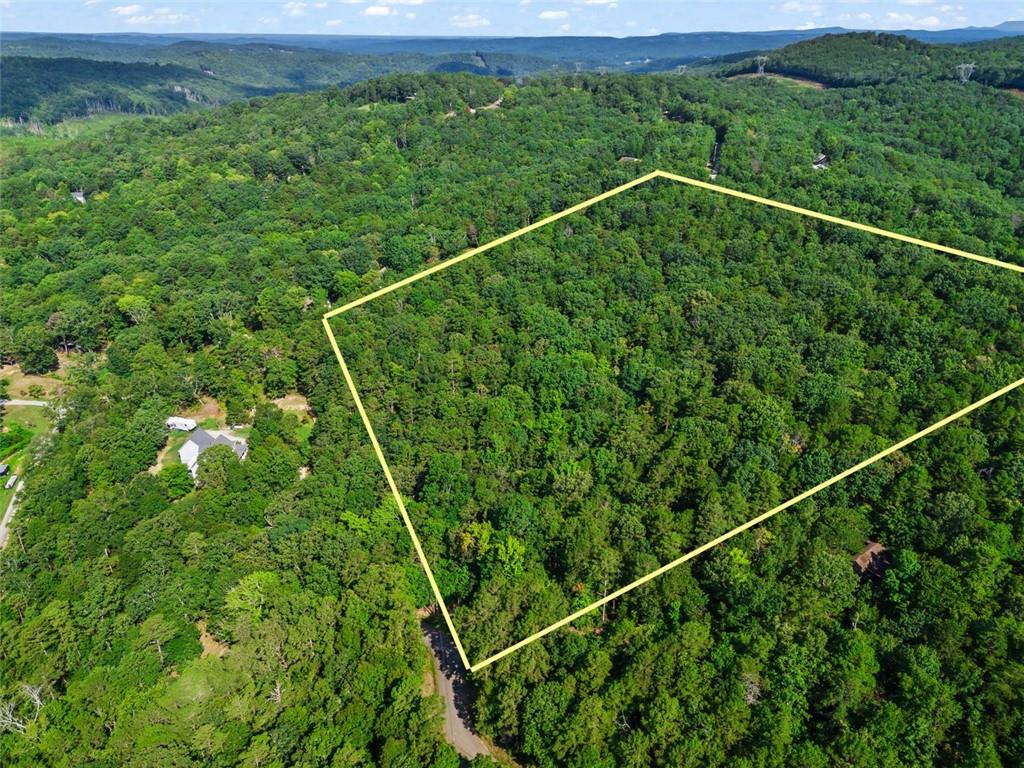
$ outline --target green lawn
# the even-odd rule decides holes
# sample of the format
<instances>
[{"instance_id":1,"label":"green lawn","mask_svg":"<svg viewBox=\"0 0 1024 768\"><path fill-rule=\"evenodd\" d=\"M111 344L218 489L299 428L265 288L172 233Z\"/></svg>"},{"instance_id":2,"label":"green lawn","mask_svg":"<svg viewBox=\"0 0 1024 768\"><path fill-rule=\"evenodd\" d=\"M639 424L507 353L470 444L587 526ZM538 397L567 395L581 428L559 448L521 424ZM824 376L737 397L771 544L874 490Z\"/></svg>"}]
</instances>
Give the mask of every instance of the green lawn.
<instances>
[{"instance_id":1,"label":"green lawn","mask_svg":"<svg viewBox=\"0 0 1024 768\"><path fill-rule=\"evenodd\" d=\"M50 428L49 415L49 409L29 406L6 406L4 410L3 421L4 425L19 424L32 432L33 436ZM8 504L14 492L13 488L9 490L2 488L11 474L22 474L28 455L27 448L18 451L8 457L0 459L0 463L7 463L10 468L8 474L0 479L0 516L5 512Z\"/></svg>"}]
</instances>

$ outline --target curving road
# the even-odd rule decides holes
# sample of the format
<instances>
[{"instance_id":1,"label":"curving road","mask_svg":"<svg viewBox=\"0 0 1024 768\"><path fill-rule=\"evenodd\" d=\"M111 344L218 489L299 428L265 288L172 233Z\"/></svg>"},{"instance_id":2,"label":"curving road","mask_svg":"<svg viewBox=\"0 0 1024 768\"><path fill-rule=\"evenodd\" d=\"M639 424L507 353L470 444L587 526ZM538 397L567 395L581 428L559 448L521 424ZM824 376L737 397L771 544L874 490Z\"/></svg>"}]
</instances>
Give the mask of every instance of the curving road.
<instances>
[{"instance_id":1,"label":"curving road","mask_svg":"<svg viewBox=\"0 0 1024 768\"><path fill-rule=\"evenodd\" d=\"M424 641L434 657L438 690L444 704L444 726L446 739L464 758L471 759L479 754L490 755L486 745L472 729L470 709L473 692L465 677L465 672L453 642L448 632L425 621L420 621Z\"/></svg>"}]
</instances>

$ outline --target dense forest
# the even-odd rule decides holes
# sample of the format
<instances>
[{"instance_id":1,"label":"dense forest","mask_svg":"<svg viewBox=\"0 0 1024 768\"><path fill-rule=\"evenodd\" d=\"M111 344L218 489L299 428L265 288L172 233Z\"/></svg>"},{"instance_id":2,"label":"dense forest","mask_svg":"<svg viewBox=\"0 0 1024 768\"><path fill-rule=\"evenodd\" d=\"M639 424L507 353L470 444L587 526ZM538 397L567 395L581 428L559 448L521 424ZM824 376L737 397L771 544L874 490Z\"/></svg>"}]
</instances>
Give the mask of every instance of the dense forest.
<instances>
[{"instance_id":1,"label":"dense forest","mask_svg":"<svg viewBox=\"0 0 1024 768\"><path fill-rule=\"evenodd\" d=\"M440 701L422 690L428 659L413 613L433 601L319 321L323 311L657 168L703 179L713 143L722 142L719 183L1024 265L1024 106L1017 95L983 84L942 80L814 90L751 79L583 74L515 81L462 74L391 75L342 90L272 96L167 118L131 118L71 140L29 135L4 140L0 221L0 361L34 374L66 366L55 432L37 438L12 541L0 556L0 747L6 765L457 766L439 725ZM1024 375L1020 275L656 181L336 318L335 328L472 657L491 652L929 423ZM475 725L523 766L1021 765L1024 757L1024 399L1019 390L476 675ZM213 448L201 458L196 486L177 463L151 472L168 437L163 419L203 400L221 403L227 422L250 429L247 458ZM869 536L888 547L892 563L880 579L856 577L850 562ZM298 392L316 420L310 430L270 401Z\"/></svg>"}]
</instances>

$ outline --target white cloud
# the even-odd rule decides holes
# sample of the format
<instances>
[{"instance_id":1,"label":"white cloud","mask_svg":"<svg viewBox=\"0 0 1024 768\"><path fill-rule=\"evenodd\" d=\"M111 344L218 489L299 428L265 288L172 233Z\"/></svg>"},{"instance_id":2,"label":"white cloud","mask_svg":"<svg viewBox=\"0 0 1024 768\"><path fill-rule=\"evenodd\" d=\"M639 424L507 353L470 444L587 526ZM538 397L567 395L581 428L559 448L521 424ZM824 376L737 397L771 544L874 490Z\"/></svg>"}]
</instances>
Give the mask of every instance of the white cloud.
<instances>
[{"instance_id":1,"label":"white cloud","mask_svg":"<svg viewBox=\"0 0 1024 768\"><path fill-rule=\"evenodd\" d=\"M563 10L551 11L542 11L538 16L539 19L544 20L560 20L568 18L569 14L568 12Z\"/></svg>"},{"instance_id":2,"label":"white cloud","mask_svg":"<svg viewBox=\"0 0 1024 768\"><path fill-rule=\"evenodd\" d=\"M933 4L935 0L899 0L899 5L910 6L929 6Z\"/></svg>"},{"instance_id":3,"label":"white cloud","mask_svg":"<svg viewBox=\"0 0 1024 768\"><path fill-rule=\"evenodd\" d=\"M784 12L795 13L810 13L814 15L821 15L822 7L820 3L809 3L796 0L791 0L785 3L780 7Z\"/></svg>"},{"instance_id":4,"label":"white cloud","mask_svg":"<svg viewBox=\"0 0 1024 768\"><path fill-rule=\"evenodd\" d=\"M363 4L366 0L338 0L339 4L348 5L352 5Z\"/></svg>"},{"instance_id":5,"label":"white cloud","mask_svg":"<svg viewBox=\"0 0 1024 768\"><path fill-rule=\"evenodd\" d=\"M415 20L417 16L418 15L414 12L409 12L405 14L405 18L411 20Z\"/></svg>"},{"instance_id":6,"label":"white cloud","mask_svg":"<svg viewBox=\"0 0 1024 768\"><path fill-rule=\"evenodd\" d=\"M401 5L419 6L424 4L424 0L377 0L382 5L388 6Z\"/></svg>"},{"instance_id":7,"label":"white cloud","mask_svg":"<svg viewBox=\"0 0 1024 768\"><path fill-rule=\"evenodd\" d=\"M567 32L570 28L570 24L567 23L565 24L560 25L559 30Z\"/></svg>"},{"instance_id":8,"label":"white cloud","mask_svg":"<svg viewBox=\"0 0 1024 768\"><path fill-rule=\"evenodd\" d=\"M325 25L329 27L334 27L342 25L343 21L340 19L329 19L325 21Z\"/></svg>"},{"instance_id":9,"label":"white cloud","mask_svg":"<svg viewBox=\"0 0 1024 768\"><path fill-rule=\"evenodd\" d=\"M294 0L290 0L289 2L285 2L281 7L286 16L300 16L304 15L307 4L306 2L301 2Z\"/></svg>"},{"instance_id":10,"label":"white cloud","mask_svg":"<svg viewBox=\"0 0 1024 768\"><path fill-rule=\"evenodd\" d=\"M143 6L136 4L112 7L111 12L118 15L130 16L138 14L143 11Z\"/></svg>"},{"instance_id":11,"label":"white cloud","mask_svg":"<svg viewBox=\"0 0 1024 768\"><path fill-rule=\"evenodd\" d=\"M808 30L815 29L817 25L812 21L808 21L794 27L797 30Z\"/></svg>"},{"instance_id":12,"label":"white cloud","mask_svg":"<svg viewBox=\"0 0 1024 768\"><path fill-rule=\"evenodd\" d=\"M475 28L486 27L490 25L490 20L476 13L469 13L467 14L459 14L449 17L448 21L451 26L459 28Z\"/></svg>"},{"instance_id":13,"label":"white cloud","mask_svg":"<svg viewBox=\"0 0 1024 768\"><path fill-rule=\"evenodd\" d=\"M314 2L311 7L318 9L322 9L327 8L328 4L327 2Z\"/></svg>"},{"instance_id":14,"label":"white cloud","mask_svg":"<svg viewBox=\"0 0 1024 768\"><path fill-rule=\"evenodd\" d=\"M364 12L364 15L374 17L382 17L392 15L398 13L392 8L380 5L373 5L367 7Z\"/></svg>"},{"instance_id":15,"label":"white cloud","mask_svg":"<svg viewBox=\"0 0 1024 768\"><path fill-rule=\"evenodd\" d=\"M276 17L271 17L263 16L257 19L258 23L265 25L277 24L278 20Z\"/></svg>"},{"instance_id":16,"label":"white cloud","mask_svg":"<svg viewBox=\"0 0 1024 768\"><path fill-rule=\"evenodd\" d=\"M125 19L125 23L132 25L163 25L168 26L194 20L191 15L174 11L170 8L166 7L156 8L151 14L136 14Z\"/></svg>"},{"instance_id":17,"label":"white cloud","mask_svg":"<svg viewBox=\"0 0 1024 768\"><path fill-rule=\"evenodd\" d=\"M916 25L926 28L931 28L940 26L941 22L939 18L933 15L917 19L916 21Z\"/></svg>"},{"instance_id":18,"label":"white cloud","mask_svg":"<svg viewBox=\"0 0 1024 768\"><path fill-rule=\"evenodd\" d=\"M82 5L89 6L94 6L102 3L105 0L86 0ZM9 0L6 5L9 6Z\"/></svg>"}]
</instances>

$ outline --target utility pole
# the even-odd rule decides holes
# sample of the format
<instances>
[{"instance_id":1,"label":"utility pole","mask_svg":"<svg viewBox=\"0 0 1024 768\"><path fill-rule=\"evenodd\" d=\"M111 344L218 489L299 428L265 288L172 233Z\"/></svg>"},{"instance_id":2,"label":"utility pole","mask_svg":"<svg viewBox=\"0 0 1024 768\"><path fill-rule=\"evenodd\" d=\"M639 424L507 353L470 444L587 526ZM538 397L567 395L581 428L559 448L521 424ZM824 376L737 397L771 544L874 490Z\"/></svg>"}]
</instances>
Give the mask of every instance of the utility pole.
<instances>
[{"instance_id":1,"label":"utility pole","mask_svg":"<svg viewBox=\"0 0 1024 768\"><path fill-rule=\"evenodd\" d=\"M755 62L757 66L757 75L762 76L765 74L765 66L768 61L768 57L763 55L755 57Z\"/></svg>"},{"instance_id":2,"label":"utility pole","mask_svg":"<svg viewBox=\"0 0 1024 768\"><path fill-rule=\"evenodd\" d=\"M973 63L963 63L958 65L956 67L959 78L961 84L966 84L970 79L976 69L976 65Z\"/></svg>"}]
</instances>

